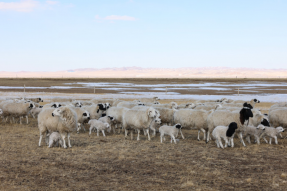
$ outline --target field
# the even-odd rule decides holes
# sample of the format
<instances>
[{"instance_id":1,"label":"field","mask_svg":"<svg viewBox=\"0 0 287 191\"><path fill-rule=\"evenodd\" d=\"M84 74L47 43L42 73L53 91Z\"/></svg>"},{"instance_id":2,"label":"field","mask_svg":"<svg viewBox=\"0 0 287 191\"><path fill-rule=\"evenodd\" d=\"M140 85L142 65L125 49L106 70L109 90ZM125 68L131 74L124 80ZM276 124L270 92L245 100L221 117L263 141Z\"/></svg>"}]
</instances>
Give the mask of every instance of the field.
<instances>
[{"instance_id":1,"label":"field","mask_svg":"<svg viewBox=\"0 0 287 191\"><path fill-rule=\"evenodd\" d=\"M287 160L286 149L287 143L286 139L278 139L279 145L269 145L264 142L260 145L253 144L243 147L240 143L238 138L235 139L235 148L218 149L212 141L207 144L203 141L197 141L197 131L187 130L182 131L187 139L180 139L179 144L171 144L168 140L161 145L158 135L149 142L143 134L140 141L130 140L130 135L126 140L123 134L107 134L107 137L97 137L95 132L89 137L87 132L73 133L71 137L72 148L65 149L61 148L47 148L42 141L42 147L38 147L39 133L37 126L37 120L29 118L29 125L11 124L0 123L0 162L1 180L0 190L286 190L287 182ZM256 105L263 112L267 112L272 103L264 103ZM9 80L4 80L0 86L19 86L19 81L8 85ZM187 100L172 100L181 104ZM161 103L167 103L171 100L162 100ZM40 86L40 82L35 82L35 86Z\"/></svg>"}]
</instances>

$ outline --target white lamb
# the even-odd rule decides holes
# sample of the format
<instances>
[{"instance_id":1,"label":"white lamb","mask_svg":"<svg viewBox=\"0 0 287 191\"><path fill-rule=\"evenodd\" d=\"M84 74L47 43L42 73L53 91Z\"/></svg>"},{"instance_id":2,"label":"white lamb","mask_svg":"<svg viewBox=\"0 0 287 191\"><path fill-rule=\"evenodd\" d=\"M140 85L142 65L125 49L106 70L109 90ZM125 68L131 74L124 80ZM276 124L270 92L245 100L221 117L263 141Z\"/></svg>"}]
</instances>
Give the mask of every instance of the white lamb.
<instances>
[{"instance_id":1,"label":"white lamb","mask_svg":"<svg viewBox=\"0 0 287 191\"><path fill-rule=\"evenodd\" d=\"M162 137L165 141L165 139L164 135L169 135L171 138L171 142L172 144L172 139L176 145L176 142L175 137L177 137L180 130L181 130L182 127L179 123L173 126L169 126L165 125L160 127L159 129L161 141L162 144Z\"/></svg>"},{"instance_id":2,"label":"white lamb","mask_svg":"<svg viewBox=\"0 0 287 191\"><path fill-rule=\"evenodd\" d=\"M284 132L283 126L282 128L281 126L276 128L272 127L267 127L266 126L265 131L262 135L263 138L266 143L268 143L268 142L265 137L266 136L270 138L269 143L270 144L272 144L272 138L276 139L275 140L275 144L278 144L277 138L277 134L278 135L282 132Z\"/></svg>"},{"instance_id":3,"label":"white lamb","mask_svg":"<svg viewBox=\"0 0 287 191\"><path fill-rule=\"evenodd\" d=\"M265 126L260 124L256 127L252 126L246 126L245 130L244 131L244 135L242 136L246 137L246 139L249 144L251 143L250 138L250 136L254 136L255 140L258 145L260 144L260 137L264 132L266 127Z\"/></svg>"},{"instance_id":4,"label":"white lamb","mask_svg":"<svg viewBox=\"0 0 287 191\"><path fill-rule=\"evenodd\" d=\"M228 125L230 126L219 126L215 127L212 133L213 138L215 139L215 143L216 143L218 148L220 148L224 149L223 144L222 146L221 138L223 138L225 142L225 148L227 147L228 143L231 143L231 147L234 147L234 144L233 139L235 131L237 128L237 123L233 122L232 122Z\"/></svg>"},{"instance_id":5,"label":"white lamb","mask_svg":"<svg viewBox=\"0 0 287 191\"><path fill-rule=\"evenodd\" d=\"M63 142L61 136L58 132L54 132L52 133L47 135L49 138L48 147L50 148L54 146L59 147L59 144L62 148L63 146Z\"/></svg>"},{"instance_id":6,"label":"white lamb","mask_svg":"<svg viewBox=\"0 0 287 191\"><path fill-rule=\"evenodd\" d=\"M102 131L103 136L105 136L104 130L105 131L106 129L109 133L110 131L110 125L108 123L104 123L101 121L94 119L91 120L87 123L91 126L90 127L89 135L91 135L92 130L95 129L97 130L97 136L99 136L99 131Z\"/></svg>"}]
</instances>

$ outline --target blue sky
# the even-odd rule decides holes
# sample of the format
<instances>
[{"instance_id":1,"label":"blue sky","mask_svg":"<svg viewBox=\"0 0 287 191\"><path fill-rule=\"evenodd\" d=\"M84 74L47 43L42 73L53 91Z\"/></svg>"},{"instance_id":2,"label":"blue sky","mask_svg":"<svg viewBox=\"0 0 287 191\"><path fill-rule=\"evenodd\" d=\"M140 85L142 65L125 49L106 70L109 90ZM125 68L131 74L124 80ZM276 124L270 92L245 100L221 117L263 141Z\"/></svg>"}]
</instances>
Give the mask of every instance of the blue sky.
<instances>
[{"instance_id":1,"label":"blue sky","mask_svg":"<svg viewBox=\"0 0 287 191\"><path fill-rule=\"evenodd\" d=\"M101 0L89 1L83 0L79 1L71 0L48 1L32 0L0 0L0 71L53 71L82 68L128 67L133 66L148 68L209 67L234 67L263 68L287 68L287 0L242 0L238 1L222 0L180 0L176 1L166 0Z\"/></svg>"}]
</instances>

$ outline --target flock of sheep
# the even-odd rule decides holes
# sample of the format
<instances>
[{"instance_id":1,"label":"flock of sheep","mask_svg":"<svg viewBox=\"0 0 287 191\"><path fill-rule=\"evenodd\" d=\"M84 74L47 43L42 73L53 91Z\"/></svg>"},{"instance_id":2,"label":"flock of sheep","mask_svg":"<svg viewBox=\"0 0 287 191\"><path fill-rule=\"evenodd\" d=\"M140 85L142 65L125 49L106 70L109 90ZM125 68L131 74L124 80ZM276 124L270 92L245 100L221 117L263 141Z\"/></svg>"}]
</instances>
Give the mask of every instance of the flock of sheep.
<instances>
[{"instance_id":1,"label":"flock of sheep","mask_svg":"<svg viewBox=\"0 0 287 191\"><path fill-rule=\"evenodd\" d=\"M86 132L85 126L89 126L89 135L96 130L98 137L100 132L105 136L105 131L109 132L118 133L124 130L126 138L129 133L133 139L133 133L137 133L137 140L140 140L140 135L141 131L151 140L149 131L152 131L152 135L156 137L156 132L159 132L161 142L165 139L165 135L170 136L171 142L178 143L177 135L181 134L182 139L185 139L181 129L198 131L197 139L200 140L200 133L203 133L203 139L208 143L212 138L218 147L234 146L233 138L236 133L244 147L245 145L244 139L251 144L250 137L254 137L255 143L260 144L260 138L267 142L266 138L269 138L270 145L273 138L278 145L277 136L283 132L287 125L287 104L283 103L274 104L270 109L268 114L263 114L255 106L260 100L254 99L248 102L235 101L224 98L220 100L190 103L187 103L179 105L173 101L168 104L160 104L157 96L153 98L144 98L132 101L125 101L117 99L93 99L89 101L58 98L53 98L50 103L40 106L41 98L9 99L0 101L0 115L3 123L11 122L17 123L19 118L20 125L24 116L29 124L28 117L29 114L38 119L38 128L40 133L39 146L41 146L43 136L45 136L45 142L49 147L60 146L67 148L65 140L67 136L68 146L71 147L70 136L72 132L77 131L79 134L82 128ZM221 139L225 140L225 145L223 146Z\"/></svg>"}]
</instances>

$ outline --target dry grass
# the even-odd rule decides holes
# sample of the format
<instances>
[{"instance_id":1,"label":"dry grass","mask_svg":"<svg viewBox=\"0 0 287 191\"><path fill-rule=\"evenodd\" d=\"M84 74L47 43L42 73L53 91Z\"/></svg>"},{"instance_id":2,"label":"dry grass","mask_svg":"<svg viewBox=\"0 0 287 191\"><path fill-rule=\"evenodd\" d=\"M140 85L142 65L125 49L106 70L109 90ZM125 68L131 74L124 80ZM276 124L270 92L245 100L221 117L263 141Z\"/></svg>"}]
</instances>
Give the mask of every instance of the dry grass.
<instances>
[{"instance_id":1,"label":"dry grass","mask_svg":"<svg viewBox=\"0 0 287 191\"><path fill-rule=\"evenodd\" d=\"M241 190L245 189L252 190L285 190L286 184L286 167L287 163L285 151L287 143L286 139L279 139L279 145L270 145L263 143L259 146L253 144L243 148L237 139L235 139L235 148L218 149L212 141L207 145L204 141L196 141L197 131L184 131L186 138L175 145L167 141L161 145L158 135L149 142L143 134L140 141L125 139L123 134L116 135L108 134L106 138L101 136L97 137L95 132L89 138L88 133L72 134L72 142L73 148L64 149L60 148L47 148L47 146L38 147L39 134L36 120L32 119L29 125L9 124L1 124L0 145L0 168L1 172L0 179L1 183L0 190L131 190Z\"/></svg>"}]
</instances>

